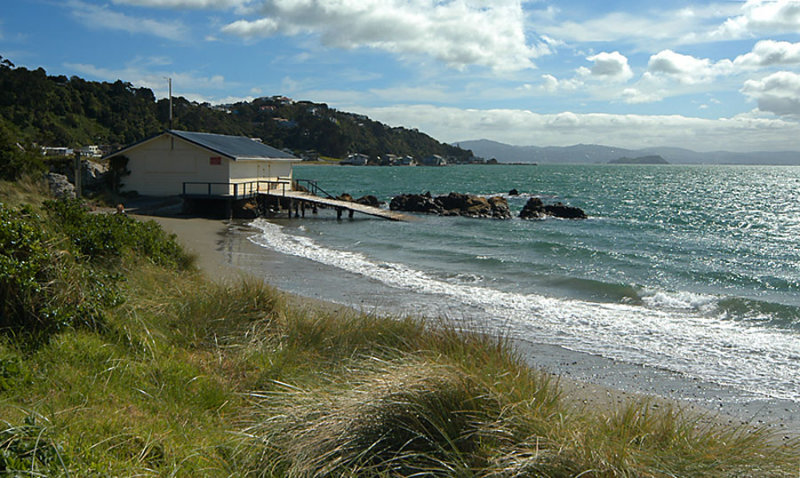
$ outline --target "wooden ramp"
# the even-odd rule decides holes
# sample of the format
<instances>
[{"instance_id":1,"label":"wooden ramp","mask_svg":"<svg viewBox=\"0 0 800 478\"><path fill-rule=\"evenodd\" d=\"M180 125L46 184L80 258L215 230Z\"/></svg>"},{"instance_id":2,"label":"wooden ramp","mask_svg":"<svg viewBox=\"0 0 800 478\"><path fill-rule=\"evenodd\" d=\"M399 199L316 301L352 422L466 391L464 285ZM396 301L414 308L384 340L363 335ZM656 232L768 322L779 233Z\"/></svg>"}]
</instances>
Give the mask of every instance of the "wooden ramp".
<instances>
[{"instance_id":1,"label":"wooden ramp","mask_svg":"<svg viewBox=\"0 0 800 478\"><path fill-rule=\"evenodd\" d=\"M287 198L308 203L335 208L340 215L342 210L348 210L351 218L354 211L357 212L394 221L410 221L414 217L398 212L379 208L360 204L355 202L345 201L317 196L308 192L298 191L289 191L261 192L258 194L281 198Z\"/></svg>"}]
</instances>

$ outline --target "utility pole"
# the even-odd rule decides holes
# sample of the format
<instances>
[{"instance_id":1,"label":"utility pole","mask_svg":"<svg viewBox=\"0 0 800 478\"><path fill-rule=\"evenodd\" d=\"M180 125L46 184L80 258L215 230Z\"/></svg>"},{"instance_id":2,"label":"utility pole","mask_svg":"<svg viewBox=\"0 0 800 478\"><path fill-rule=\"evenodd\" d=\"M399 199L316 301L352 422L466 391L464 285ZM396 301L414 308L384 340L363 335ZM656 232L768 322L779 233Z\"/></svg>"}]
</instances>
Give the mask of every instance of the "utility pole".
<instances>
[{"instance_id":1,"label":"utility pole","mask_svg":"<svg viewBox=\"0 0 800 478\"><path fill-rule=\"evenodd\" d=\"M169 93L169 129L172 130L173 126L173 113L172 92L172 81L171 76L169 79L168 77Z\"/></svg>"}]
</instances>

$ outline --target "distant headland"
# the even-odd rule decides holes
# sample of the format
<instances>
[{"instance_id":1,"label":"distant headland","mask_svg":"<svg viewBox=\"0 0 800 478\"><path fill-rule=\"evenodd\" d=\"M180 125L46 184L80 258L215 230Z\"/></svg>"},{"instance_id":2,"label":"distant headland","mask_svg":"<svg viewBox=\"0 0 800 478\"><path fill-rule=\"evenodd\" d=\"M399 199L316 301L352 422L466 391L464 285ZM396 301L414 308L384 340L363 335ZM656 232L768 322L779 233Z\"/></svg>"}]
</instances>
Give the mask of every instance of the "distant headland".
<instances>
[{"instance_id":1,"label":"distant headland","mask_svg":"<svg viewBox=\"0 0 800 478\"><path fill-rule=\"evenodd\" d=\"M607 163L612 164L643 164L652 165L659 164L663 165L670 164L669 162L659 155L647 155L649 156L634 157L636 158L623 157L616 159L611 160Z\"/></svg>"}]
</instances>

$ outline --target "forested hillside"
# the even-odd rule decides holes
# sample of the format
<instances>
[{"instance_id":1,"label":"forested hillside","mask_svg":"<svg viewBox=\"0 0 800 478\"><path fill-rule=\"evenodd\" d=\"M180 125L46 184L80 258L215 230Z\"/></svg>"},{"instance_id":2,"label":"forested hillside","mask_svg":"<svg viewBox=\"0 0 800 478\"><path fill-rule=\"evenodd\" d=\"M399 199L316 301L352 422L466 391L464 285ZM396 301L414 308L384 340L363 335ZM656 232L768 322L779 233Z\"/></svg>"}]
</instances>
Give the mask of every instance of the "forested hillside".
<instances>
[{"instance_id":1,"label":"forested hillside","mask_svg":"<svg viewBox=\"0 0 800 478\"><path fill-rule=\"evenodd\" d=\"M40 145L78 147L92 144L123 145L144 139L169 127L169 100L157 100L150 89L135 87L130 83L119 80L114 83L87 81L78 77L48 76L44 69L28 70L0 57L0 131L5 139L23 145L36 143ZM325 105L301 101L297 102L275 96L242 103L215 106L191 102L181 97L173 98L173 129L241 135L261 138L267 143L278 148L288 148L296 152L314 150L325 156L342 157L351 152L365 153L373 157L389 153L419 157L434 154L467 160L473 156L471 152L439 142L424 133L404 128L392 128L363 116L338 111Z\"/></svg>"}]
</instances>

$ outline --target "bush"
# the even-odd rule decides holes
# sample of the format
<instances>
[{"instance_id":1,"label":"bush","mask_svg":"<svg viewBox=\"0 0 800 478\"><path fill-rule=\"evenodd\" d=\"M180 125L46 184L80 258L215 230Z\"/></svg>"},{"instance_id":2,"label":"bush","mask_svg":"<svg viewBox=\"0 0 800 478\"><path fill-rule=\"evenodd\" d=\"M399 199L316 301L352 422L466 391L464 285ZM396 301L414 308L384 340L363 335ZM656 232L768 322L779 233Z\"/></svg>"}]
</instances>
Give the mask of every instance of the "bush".
<instances>
[{"instance_id":1,"label":"bush","mask_svg":"<svg viewBox=\"0 0 800 478\"><path fill-rule=\"evenodd\" d=\"M14 136L4 125L0 124L0 179L11 181L15 181L27 175L34 175L43 173L46 169L41 155L24 150L15 141Z\"/></svg>"},{"instance_id":2,"label":"bush","mask_svg":"<svg viewBox=\"0 0 800 478\"><path fill-rule=\"evenodd\" d=\"M173 236L169 236L154 222L143 223L120 214L91 214L79 199L44 202L54 221L46 221L29 207L8 208L0 204L0 330L25 337L28 342L38 343L66 327L80 326L95 329L103 325L105 311L123 301L118 284L123 278L120 266L125 258L144 259L158 265L184 271L192 265L192 257L185 253Z\"/></svg>"},{"instance_id":3,"label":"bush","mask_svg":"<svg viewBox=\"0 0 800 478\"><path fill-rule=\"evenodd\" d=\"M121 301L118 290L114 285L115 277L106 271L97 270L77 264L69 250L59 247L64 242L46 229L44 221L28 207L14 208L9 209L0 204L0 329L36 341L45 338L67 326L80 325L96 327L101 324L104 309Z\"/></svg>"},{"instance_id":4,"label":"bush","mask_svg":"<svg viewBox=\"0 0 800 478\"><path fill-rule=\"evenodd\" d=\"M48 201L44 204L62 230L82 254L93 260L103 261L122 257L127 250L138 256L145 258L155 264L181 270L188 269L192 263L191 257L183 251L173 235L168 235L154 221L142 222L121 214L91 214L82 202L77 199Z\"/></svg>"}]
</instances>

